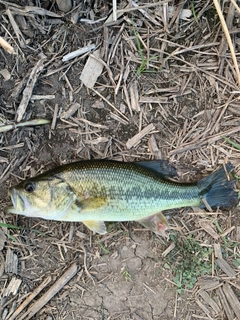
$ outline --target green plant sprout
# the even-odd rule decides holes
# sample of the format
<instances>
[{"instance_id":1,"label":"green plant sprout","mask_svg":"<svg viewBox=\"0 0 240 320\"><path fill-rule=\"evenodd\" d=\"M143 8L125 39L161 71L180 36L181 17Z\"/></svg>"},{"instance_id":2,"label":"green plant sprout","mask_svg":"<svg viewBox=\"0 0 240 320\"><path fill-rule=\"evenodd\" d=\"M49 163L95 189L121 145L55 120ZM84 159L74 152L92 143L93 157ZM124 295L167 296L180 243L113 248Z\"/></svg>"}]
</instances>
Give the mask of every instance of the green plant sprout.
<instances>
[{"instance_id":1,"label":"green plant sprout","mask_svg":"<svg viewBox=\"0 0 240 320\"><path fill-rule=\"evenodd\" d=\"M126 282L128 282L132 281L132 279L130 273L123 267L121 271L121 273Z\"/></svg>"},{"instance_id":2,"label":"green plant sprout","mask_svg":"<svg viewBox=\"0 0 240 320\"><path fill-rule=\"evenodd\" d=\"M146 69L147 66L149 62L158 58L158 56L154 56L148 59L145 58L143 52L142 47L140 41L138 37L138 35L133 23L133 28L135 39L136 39L137 47L141 60L141 64L138 68L137 71L137 75L139 76L144 72L153 72L155 71L151 70Z\"/></svg>"}]
</instances>

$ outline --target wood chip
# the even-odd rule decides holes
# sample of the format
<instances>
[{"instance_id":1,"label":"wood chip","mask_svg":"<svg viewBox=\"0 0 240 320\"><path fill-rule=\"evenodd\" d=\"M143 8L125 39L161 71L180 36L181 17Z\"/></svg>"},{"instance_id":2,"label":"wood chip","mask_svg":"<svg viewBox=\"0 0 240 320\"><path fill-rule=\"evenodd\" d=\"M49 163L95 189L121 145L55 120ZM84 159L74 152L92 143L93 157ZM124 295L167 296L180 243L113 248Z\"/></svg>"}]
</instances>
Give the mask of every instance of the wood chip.
<instances>
[{"instance_id":1,"label":"wood chip","mask_svg":"<svg viewBox=\"0 0 240 320\"><path fill-rule=\"evenodd\" d=\"M25 88L23 92L23 96L19 106L17 110L17 122L20 122L22 119L24 114L27 107L32 94L33 89L39 74L43 70L44 64L43 64L46 58L46 56L42 55L42 57L38 61L34 67L31 72Z\"/></svg>"},{"instance_id":2,"label":"wood chip","mask_svg":"<svg viewBox=\"0 0 240 320\"><path fill-rule=\"evenodd\" d=\"M205 278L200 278L197 283L200 288L207 291L213 290L219 287L220 285L221 287L221 284L219 280L215 280L214 278L206 277L208 278L203 277Z\"/></svg>"},{"instance_id":3,"label":"wood chip","mask_svg":"<svg viewBox=\"0 0 240 320\"><path fill-rule=\"evenodd\" d=\"M204 221L200 221L199 223L201 227L202 228L211 236L215 239L218 239L219 237L219 236L214 230L210 224L209 222Z\"/></svg>"},{"instance_id":4,"label":"wood chip","mask_svg":"<svg viewBox=\"0 0 240 320\"><path fill-rule=\"evenodd\" d=\"M216 315L220 313L221 311L218 305L217 304L210 296L205 290L201 290L197 293L203 298L206 303L210 305Z\"/></svg>"},{"instance_id":5,"label":"wood chip","mask_svg":"<svg viewBox=\"0 0 240 320\"><path fill-rule=\"evenodd\" d=\"M235 226L233 226L224 231L221 235L221 237L224 237L230 233L235 229Z\"/></svg>"},{"instance_id":6,"label":"wood chip","mask_svg":"<svg viewBox=\"0 0 240 320\"><path fill-rule=\"evenodd\" d=\"M0 47L1 45L3 49L10 54L16 54L16 52L15 52L13 47L5 40L0 36Z\"/></svg>"},{"instance_id":7,"label":"wood chip","mask_svg":"<svg viewBox=\"0 0 240 320\"><path fill-rule=\"evenodd\" d=\"M0 74L3 76L4 80L5 81L6 81L10 80L11 76L10 72L6 69L2 69L1 71L0 69Z\"/></svg>"},{"instance_id":8,"label":"wood chip","mask_svg":"<svg viewBox=\"0 0 240 320\"><path fill-rule=\"evenodd\" d=\"M8 247L6 255L5 268L5 272L7 273L18 274L18 259L17 255L13 253L13 251L9 248Z\"/></svg>"},{"instance_id":9,"label":"wood chip","mask_svg":"<svg viewBox=\"0 0 240 320\"><path fill-rule=\"evenodd\" d=\"M98 78L101 74L103 69L103 64L96 60L94 57L99 58L100 56L100 49L98 49L90 56L89 57L85 65L81 74L80 79L87 88L93 88Z\"/></svg>"},{"instance_id":10,"label":"wood chip","mask_svg":"<svg viewBox=\"0 0 240 320\"><path fill-rule=\"evenodd\" d=\"M132 110L134 110L138 112L140 112L139 100L139 96L138 91L137 81L132 81L134 82L130 83L129 88L130 95L131 105Z\"/></svg>"},{"instance_id":11,"label":"wood chip","mask_svg":"<svg viewBox=\"0 0 240 320\"><path fill-rule=\"evenodd\" d=\"M196 299L195 300L195 301L202 310L208 317L208 318L212 320L214 319L210 316L210 312L209 310L200 300Z\"/></svg>"},{"instance_id":12,"label":"wood chip","mask_svg":"<svg viewBox=\"0 0 240 320\"><path fill-rule=\"evenodd\" d=\"M60 118L67 119L71 116L80 108L80 104L78 103L74 103L70 105L69 109L61 114Z\"/></svg>"},{"instance_id":13,"label":"wood chip","mask_svg":"<svg viewBox=\"0 0 240 320\"><path fill-rule=\"evenodd\" d=\"M0 252L0 276L1 278L4 272L5 264L5 258L2 252Z\"/></svg>"},{"instance_id":14,"label":"wood chip","mask_svg":"<svg viewBox=\"0 0 240 320\"><path fill-rule=\"evenodd\" d=\"M137 134L127 141L126 146L129 149L137 144L144 136L148 134L155 129L155 126L151 123Z\"/></svg>"},{"instance_id":15,"label":"wood chip","mask_svg":"<svg viewBox=\"0 0 240 320\"><path fill-rule=\"evenodd\" d=\"M227 300L221 287L217 289L217 293L218 295L223 308L227 316L228 320L234 320L234 315L232 310Z\"/></svg>"},{"instance_id":16,"label":"wood chip","mask_svg":"<svg viewBox=\"0 0 240 320\"><path fill-rule=\"evenodd\" d=\"M226 273L228 277L236 277L236 273L234 269L227 263L227 261L222 258L221 259L217 259L216 258L215 263L218 265L222 271Z\"/></svg>"},{"instance_id":17,"label":"wood chip","mask_svg":"<svg viewBox=\"0 0 240 320\"><path fill-rule=\"evenodd\" d=\"M6 237L6 236L3 230L1 228L0 230L0 251L2 251L5 245Z\"/></svg>"},{"instance_id":18,"label":"wood chip","mask_svg":"<svg viewBox=\"0 0 240 320\"><path fill-rule=\"evenodd\" d=\"M67 54L68 55L63 56L62 61L65 62L70 60L74 58L82 55L90 51L95 49L96 47L96 45L94 44L87 46L79 49Z\"/></svg>"},{"instance_id":19,"label":"wood chip","mask_svg":"<svg viewBox=\"0 0 240 320\"><path fill-rule=\"evenodd\" d=\"M168 98L166 97L157 97L141 96L139 102L142 103L166 103L168 102Z\"/></svg>"},{"instance_id":20,"label":"wood chip","mask_svg":"<svg viewBox=\"0 0 240 320\"><path fill-rule=\"evenodd\" d=\"M214 253L216 258L222 259L222 252L220 243L214 243Z\"/></svg>"},{"instance_id":21,"label":"wood chip","mask_svg":"<svg viewBox=\"0 0 240 320\"><path fill-rule=\"evenodd\" d=\"M55 95L32 95L31 98L31 100L50 100L55 99Z\"/></svg>"},{"instance_id":22,"label":"wood chip","mask_svg":"<svg viewBox=\"0 0 240 320\"><path fill-rule=\"evenodd\" d=\"M163 257L167 256L175 247L175 245L173 241L170 245L162 254Z\"/></svg>"},{"instance_id":23,"label":"wood chip","mask_svg":"<svg viewBox=\"0 0 240 320\"><path fill-rule=\"evenodd\" d=\"M238 298L235 294L231 287L228 283L225 283L222 288L223 291L227 299L227 300L231 307L237 317L237 319L240 319L240 303Z\"/></svg>"},{"instance_id":24,"label":"wood chip","mask_svg":"<svg viewBox=\"0 0 240 320\"><path fill-rule=\"evenodd\" d=\"M3 296L5 297L10 295L11 294L16 295L17 292L21 284L22 280L18 279L15 277L13 277L10 282L8 286L4 291Z\"/></svg>"},{"instance_id":25,"label":"wood chip","mask_svg":"<svg viewBox=\"0 0 240 320\"><path fill-rule=\"evenodd\" d=\"M240 226L237 226L236 229L236 241L239 242L240 242Z\"/></svg>"}]
</instances>

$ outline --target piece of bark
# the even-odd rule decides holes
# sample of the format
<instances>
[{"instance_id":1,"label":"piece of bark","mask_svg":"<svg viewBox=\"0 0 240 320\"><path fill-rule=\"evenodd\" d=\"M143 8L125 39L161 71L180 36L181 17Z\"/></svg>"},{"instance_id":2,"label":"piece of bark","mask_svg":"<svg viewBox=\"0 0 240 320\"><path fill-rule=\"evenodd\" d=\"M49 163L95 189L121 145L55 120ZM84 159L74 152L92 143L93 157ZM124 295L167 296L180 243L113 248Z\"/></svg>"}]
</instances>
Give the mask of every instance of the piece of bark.
<instances>
[{"instance_id":1,"label":"piece of bark","mask_svg":"<svg viewBox=\"0 0 240 320\"><path fill-rule=\"evenodd\" d=\"M206 303L210 305L216 315L220 313L221 311L218 305L217 304L210 296L205 290L201 290L197 293L203 298Z\"/></svg>"},{"instance_id":2,"label":"piece of bark","mask_svg":"<svg viewBox=\"0 0 240 320\"><path fill-rule=\"evenodd\" d=\"M134 110L138 112L140 112L139 99L138 89L137 85L137 81L132 81L134 82L130 83L129 88L130 95L131 105L132 110Z\"/></svg>"},{"instance_id":3,"label":"piece of bark","mask_svg":"<svg viewBox=\"0 0 240 320\"><path fill-rule=\"evenodd\" d=\"M67 119L71 116L80 108L80 104L78 103L74 103L72 104L71 104L68 110L64 112L60 115L60 118Z\"/></svg>"},{"instance_id":4,"label":"piece of bark","mask_svg":"<svg viewBox=\"0 0 240 320\"><path fill-rule=\"evenodd\" d=\"M87 88L93 88L98 78L101 74L103 69L103 64L97 60L100 57L100 49L98 49L90 56L89 57L85 65L81 74L80 79ZM97 59L94 59L95 56Z\"/></svg>"},{"instance_id":5,"label":"piece of bark","mask_svg":"<svg viewBox=\"0 0 240 320\"><path fill-rule=\"evenodd\" d=\"M237 317L237 319L240 319L240 303L234 292L228 283L225 283L222 288L223 291L227 300L231 307Z\"/></svg>"},{"instance_id":6,"label":"piece of bark","mask_svg":"<svg viewBox=\"0 0 240 320\"><path fill-rule=\"evenodd\" d=\"M10 282L8 286L4 291L3 296L6 297L6 296L10 296L11 294L16 295L17 292L19 287L21 284L22 280L18 279L15 277L13 277Z\"/></svg>"},{"instance_id":7,"label":"piece of bark","mask_svg":"<svg viewBox=\"0 0 240 320\"><path fill-rule=\"evenodd\" d=\"M214 254L216 258L222 259L222 256L221 247L220 243L214 243Z\"/></svg>"},{"instance_id":8,"label":"piece of bark","mask_svg":"<svg viewBox=\"0 0 240 320\"><path fill-rule=\"evenodd\" d=\"M210 224L209 222L204 221L200 221L200 225L204 230L205 231L209 234L212 238L217 239L219 238L219 236L214 230Z\"/></svg>"},{"instance_id":9,"label":"piece of bark","mask_svg":"<svg viewBox=\"0 0 240 320\"><path fill-rule=\"evenodd\" d=\"M5 268L5 272L8 273L17 274L18 272L18 259L17 255L13 253L13 251L9 248L8 247L6 255Z\"/></svg>"},{"instance_id":10,"label":"piece of bark","mask_svg":"<svg viewBox=\"0 0 240 320\"><path fill-rule=\"evenodd\" d=\"M236 273L234 269L222 258L220 259L216 259L215 262L220 268L223 272L225 272L228 277L236 277Z\"/></svg>"},{"instance_id":11,"label":"piece of bark","mask_svg":"<svg viewBox=\"0 0 240 320\"><path fill-rule=\"evenodd\" d=\"M126 145L128 149L129 149L137 144L144 136L148 134L153 130L155 129L155 126L151 123L142 130L137 134L127 141Z\"/></svg>"},{"instance_id":12,"label":"piece of bark","mask_svg":"<svg viewBox=\"0 0 240 320\"><path fill-rule=\"evenodd\" d=\"M20 122L22 119L28 105L30 98L31 98L33 89L38 77L38 76L43 69L44 65L44 62L46 58L46 56L42 55L42 57L38 61L34 67L31 72L25 88L23 92L23 96L19 106L17 110L17 122Z\"/></svg>"},{"instance_id":13,"label":"piece of bark","mask_svg":"<svg viewBox=\"0 0 240 320\"><path fill-rule=\"evenodd\" d=\"M225 312L228 319L229 320L234 320L234 315L232 310L228 303L228 302L221 287L217 289L217 294L218 292L219 299Z\"/></svg>"},{"instance_id":14,"label":"piece of bark","mask_svg":"<svg viewBox=\"0 0 240 320\"><path fill-rule=\"evenodd\" d=\"M145 96L141 96L139 100L140 103L166 103L168 102L168 98L166 97L157 97Z\"/></svg>"}]
</instances>

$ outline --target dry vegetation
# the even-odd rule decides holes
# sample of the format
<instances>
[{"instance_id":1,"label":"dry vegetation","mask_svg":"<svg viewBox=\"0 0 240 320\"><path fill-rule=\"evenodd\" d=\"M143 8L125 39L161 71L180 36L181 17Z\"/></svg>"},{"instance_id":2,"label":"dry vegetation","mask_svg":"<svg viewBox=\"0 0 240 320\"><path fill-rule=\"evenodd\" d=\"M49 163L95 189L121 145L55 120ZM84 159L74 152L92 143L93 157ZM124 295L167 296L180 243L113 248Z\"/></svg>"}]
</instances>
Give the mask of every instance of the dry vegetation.
<instances>
[{"instance_id":1,"label":"dry vegetation","mask_svg":"<svg viewBox=\"0 0 240 320\"><path fill-rule=\"evenodd\" d=\"M230 160L239 172L240 119L239 96L240 89L239 61L240 31L239 8L233 0L224 2L219 6L217 1L157 1L148 3L141 1L78 1L66 12L61 11L54 1L0 1L1 18L0 25L0 180L1 184L0 199L2 227L0 231L0 291L1 297L0 318L5 319L122 319L167 319L240 319L240 285L239 281L240 261L240 225L239 210L206 213L196 208L168 211L172 232L169 241L156 237L136 223L116 223L107 225L109 233L105 236L92 235L82 224L51 222L14 216L5 213L4 209L9 203L8 188L21 180L54 166L79 159L104 158L125 161L135 161L145 159L167 159L175 165L182 181L195 180Z\"/></svg>"}]
</instances>

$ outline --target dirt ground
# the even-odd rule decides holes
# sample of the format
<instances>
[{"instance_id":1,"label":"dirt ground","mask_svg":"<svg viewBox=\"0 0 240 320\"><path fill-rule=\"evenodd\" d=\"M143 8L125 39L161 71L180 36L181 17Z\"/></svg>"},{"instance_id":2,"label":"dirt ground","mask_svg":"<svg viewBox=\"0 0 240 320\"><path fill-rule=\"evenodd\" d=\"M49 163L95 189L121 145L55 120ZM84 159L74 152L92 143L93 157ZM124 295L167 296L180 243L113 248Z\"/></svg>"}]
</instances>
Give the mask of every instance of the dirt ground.
<instances>
[{"instance_id":1,"label":"dirt ground","mask_svg":"<svg viewBox=\"0 0 240 320\"><path fill-rule=\"evenodd\" d=\"M7 214L5 208L10 205L8 189L22 180L59 165L82 159L112 159L122 161L132 161L156 159L167 159L176 166L180 181L194 181L210 173L229 160L240 173L239 150L231 142L240 143L239 78L213 1L147 3L139 0L140 9L122 1L117 2L117 9L125 9L113 22L111 1L75 1L70 12L62 12L54 1L0 1L0 34L13 48L16 54L10 54L0 47L0 129L4 128L0 134L0 204L2 225L0 236L0 273L1 319L69 320L74 319L128 320L213 319L239 319L240 223L239 210L205 213L197 208L166 211L172 230L170 239L165 239L155 235L135 222L107 223L108 233L103 236L95 235L82 224L50 221ZM232 39L236 60L239 65L240 23L238 11L231 2L226 1L222 9ZM99 48L100 56L96 59L103 68L93 87L88 88L80 78L88 60ZM42 61L43 68L36 73L36 80L25 109L19 117L19 105L23 102L24 90L31 85L32 70ZM66 62L61 61L64 55L92 44L97 48ZM35 119L49 119L49 124L35 126L23 123ZM13 312L30 296L30 305L22 307L22 313L13 317ZM58 285L55 295L47 300L48 289L53 294L55 281ZM74 269L62 288L64 273ZM178 244L191 243L194 247L184 256L188 248ZM97 67L87 71L90 79L97 71ZM30 295L48 279L36 296ZM176 274L182 267L185 271L177 281ZM72 113L67 113L70 107L75 108ZM211 268L204 271L205 264Z\"/></svg>"}]
</instances>

